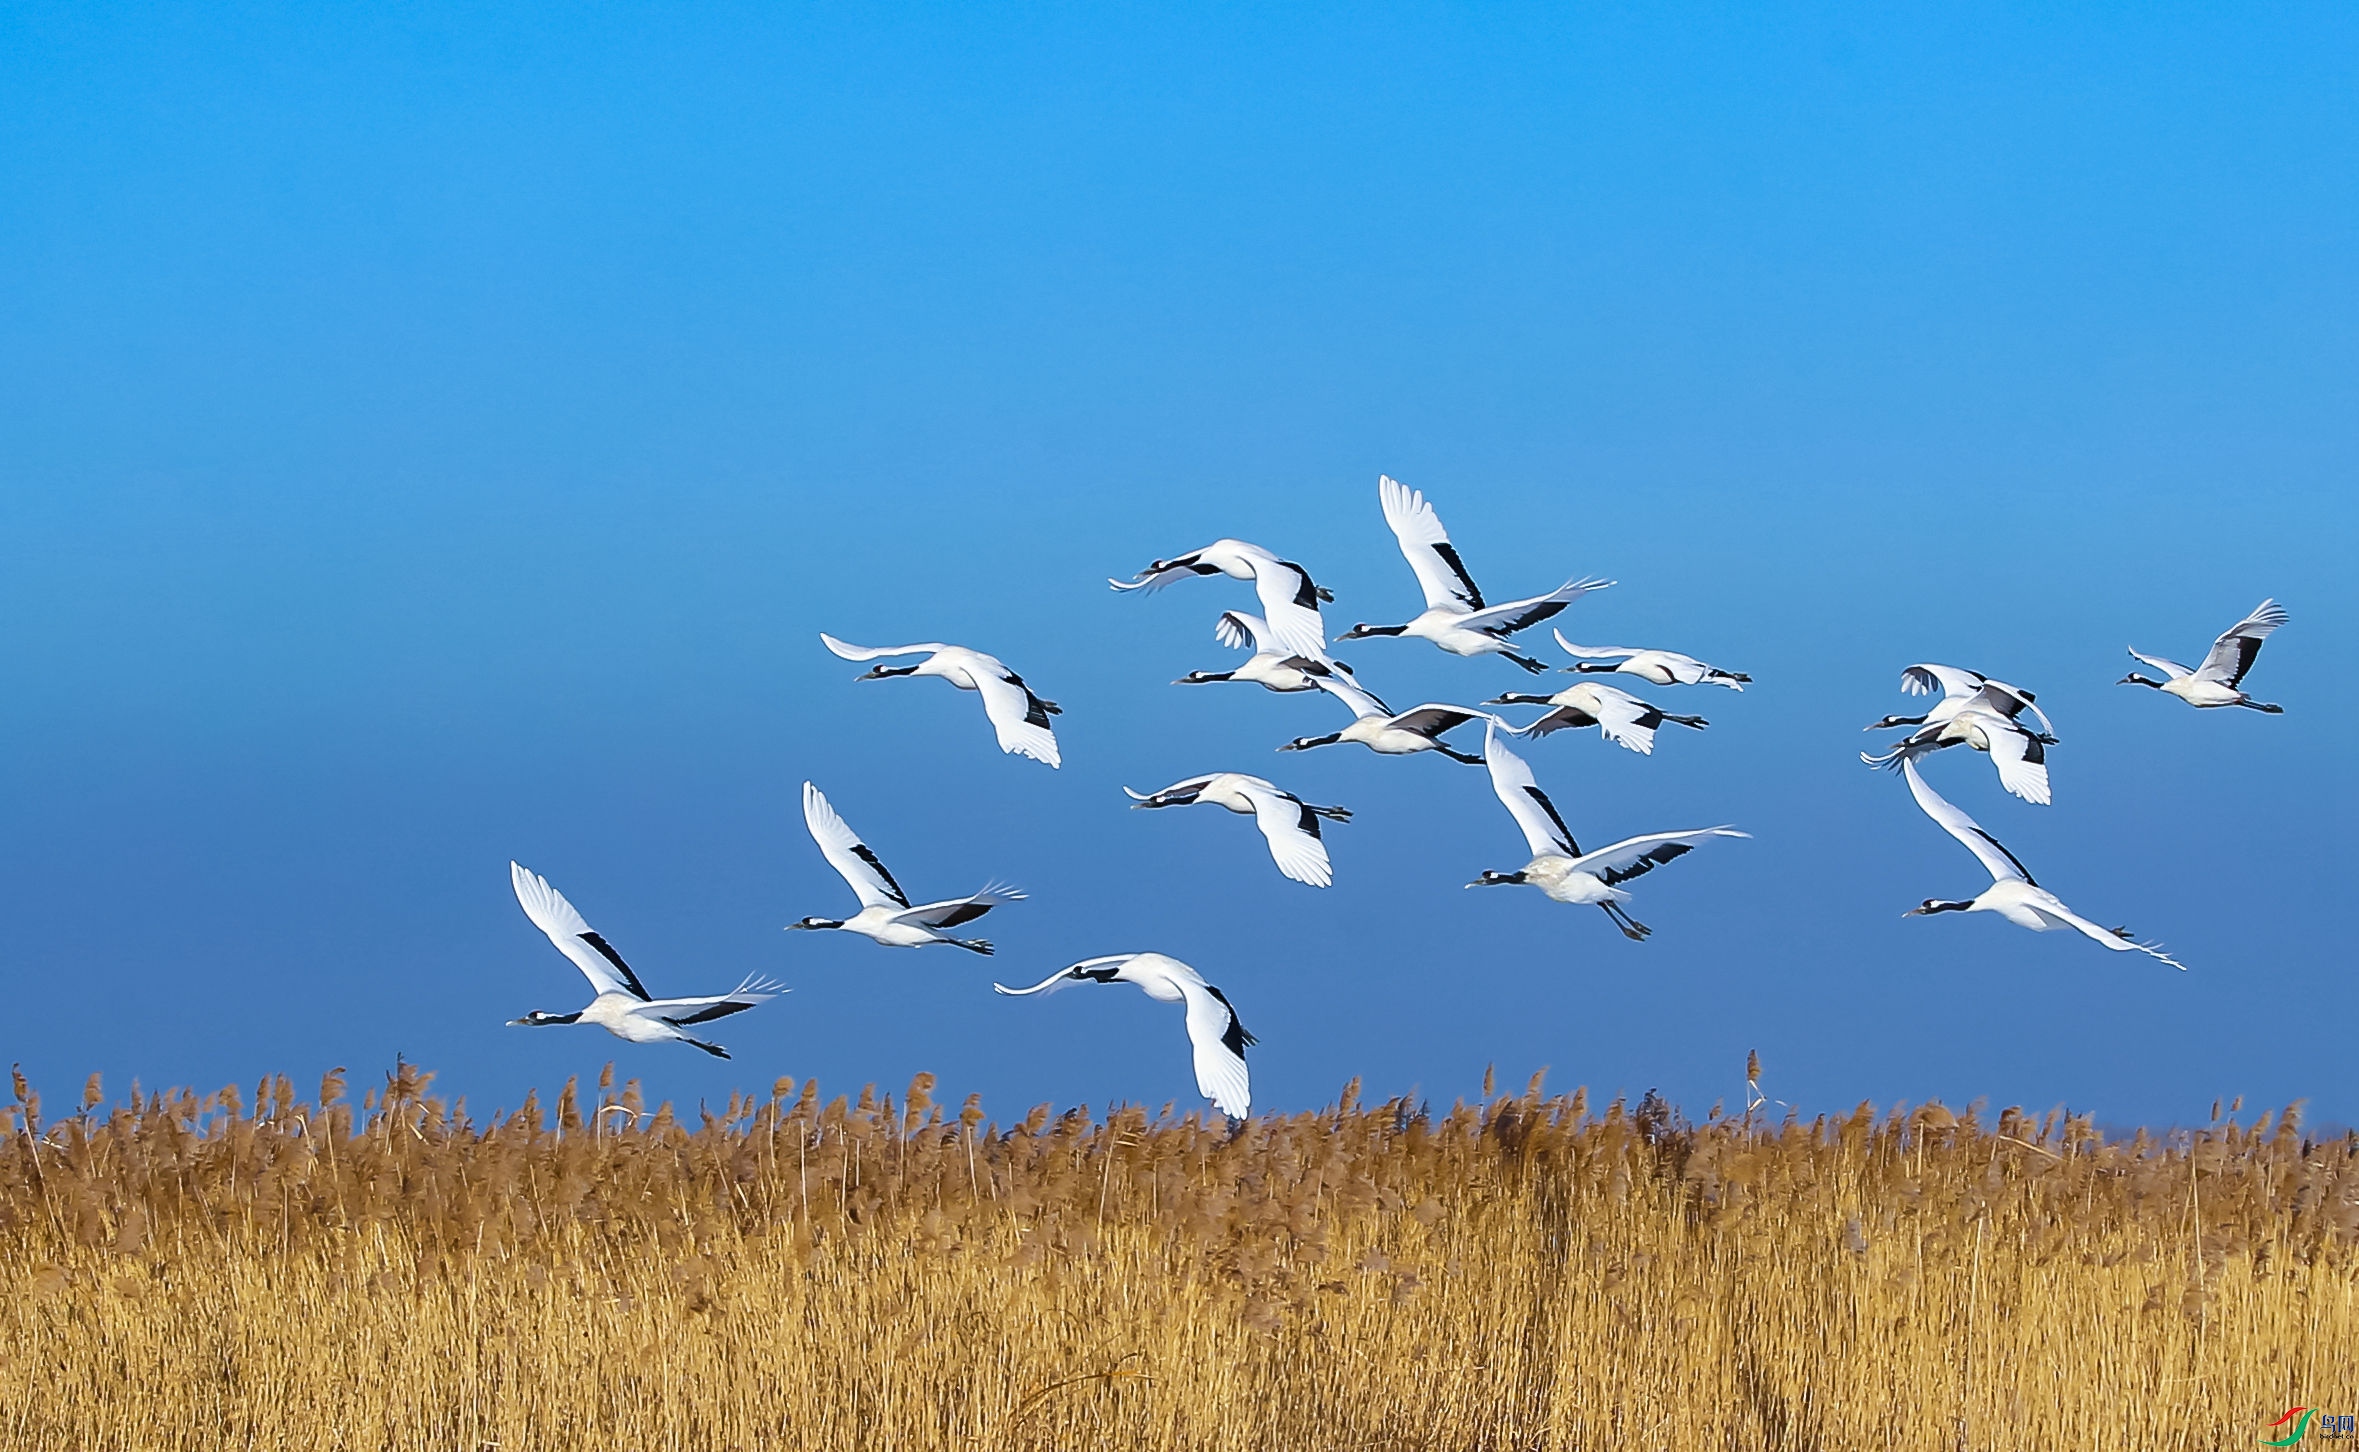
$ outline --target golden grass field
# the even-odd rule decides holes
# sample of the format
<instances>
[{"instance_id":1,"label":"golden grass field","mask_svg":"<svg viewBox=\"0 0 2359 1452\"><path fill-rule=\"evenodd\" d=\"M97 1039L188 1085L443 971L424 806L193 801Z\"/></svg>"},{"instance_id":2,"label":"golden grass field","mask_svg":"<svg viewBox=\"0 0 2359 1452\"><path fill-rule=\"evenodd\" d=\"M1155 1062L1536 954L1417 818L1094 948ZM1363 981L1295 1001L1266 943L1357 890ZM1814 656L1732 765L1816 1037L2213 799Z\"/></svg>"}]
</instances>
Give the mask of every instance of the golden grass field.
<instances>
[{"instance_id":1,"label":"golden grass field","mask_svg":"<svg viewBox=\"0 0 2359 1452\"><path fill-rule=\"evenodd\" d=\"M934 1105L924 1076L903 1095L824 1103L809 1083L689 1124L610 1087L476 1124L408 1067L352 1105L334 1075L310 1104L279 1078L254 1095L153 1095L48 1121L21 1078L0 1154L0 1444L10 1448L532 1449L2248 1448L2286 1406L2359 1402L2359 1136L2306 1143L2291 1112L2172 1137L2104 1142L2083 1118L1922 1108L1785 1122L1717 1114L1691 1127L1651 1100L1638 1110L1531 1091L1423 1116L1405 1101L1256 1120L1236 1136L1194 1118L1035 1113L1006 1130Z\"/></svg>"}]
</instances>

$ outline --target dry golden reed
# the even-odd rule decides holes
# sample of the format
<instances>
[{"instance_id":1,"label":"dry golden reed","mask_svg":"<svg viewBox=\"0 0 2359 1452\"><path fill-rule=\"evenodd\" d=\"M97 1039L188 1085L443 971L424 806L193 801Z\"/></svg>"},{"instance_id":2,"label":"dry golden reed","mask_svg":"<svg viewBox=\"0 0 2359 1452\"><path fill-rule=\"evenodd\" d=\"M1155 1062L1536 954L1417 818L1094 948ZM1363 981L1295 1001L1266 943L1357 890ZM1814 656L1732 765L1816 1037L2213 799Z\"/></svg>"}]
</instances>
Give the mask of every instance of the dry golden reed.
<instances>
[{"instance_id":1,"label":"dry golden reed","mask_svg":"<svg viewBox=\"0 0 2359 1452\"><path fill-rule=\"evenodd\" d=\"M1718 1114L1692 1127L1651 1097L1636 1109L1529 1091L1430 1115L1405 1102L1257 1120L1236 1135L1193 1117L1035 1112L1006 1130L934 1104L927 1075L902 1095L823 1103L810 1083L685 1122L625 1085L476 1123L406 1065L353 1106L334 1075L310 1103L275 1078L254 1093L144 1095L108 1110L94 1078L78 1115L49 1122L23 1079L0 1127L0 1444L13 1449L869 1449L2206 1448L2249 1445L2284 1407L2359 1393L2359 1138L2306 1142L2292 1112L2168 1137L2106 1141L2081 1117L1921 1107L1802 1121Z\"/></svg>"}]
</instances>

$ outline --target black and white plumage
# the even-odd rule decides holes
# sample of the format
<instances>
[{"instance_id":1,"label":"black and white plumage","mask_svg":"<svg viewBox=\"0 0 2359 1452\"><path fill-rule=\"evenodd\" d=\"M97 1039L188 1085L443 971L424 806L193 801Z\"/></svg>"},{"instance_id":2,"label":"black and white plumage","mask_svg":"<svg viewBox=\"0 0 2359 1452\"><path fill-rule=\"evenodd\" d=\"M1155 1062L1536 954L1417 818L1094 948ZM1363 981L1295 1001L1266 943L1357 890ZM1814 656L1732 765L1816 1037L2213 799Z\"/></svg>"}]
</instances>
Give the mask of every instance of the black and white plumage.
<instances>
[{"instance_id":1,"label":"black and white plumage","mask_svg":"<svg viewBox=\"0 0 2359 1452\"><path fill-rule=\"evenodd\" d=\"M1253 816L1278 870L1288 878L1320 889L1332 884L1332 869L1319 824L1322 818L1340 822L1351 819L1348 808L1312 805L1258 777L1232 772L1217 772L1186 779L1147 796L1123 788L1138 810L1203 804L1224 807L1230 812Z\"/></svg>"},{"instance_id":2,"label":"black and white plumage","mask_svg":"<svg viewBox=\"0 0 2359 1452\"><path fill-rule=\"evenodd\" d=\"M883 946L914 947L943 943L987 955L994 951L990 941L952 937L946 930L976 920L1000 904L1023 900L1023 891L996 883L966 897L912 906L892 874L811 782L803 783L802 804L806 826L828 863L844 878L862 904L859 912L846 921L810 916L788 926L789 930L843 930L865 936Z\"/></svg>"},{"instance_id":3,"label":"black and white plumage","mask_svg":"<svg viewBox=\"0 0 2359 1452\"><path fill-rule=\"evenodd\" d=\"M1681 856L1712 838L1743 838L1750 835L1728 826L1650 834L1627 839L1590 853L1583 853L1553 803L1540 788L1528 765L1503 744L1501 722L1486 720L1485 759L1494 791L1525 836L1532 857L1523 868L1510 872L1486 871L1466 887L1521 884L1535 886L1555 902L1599 906L1626 937L1642 942L1653 930L1633 919L1622 905L1631 897L1620 885Z\"/></svg>"},{"instance_id":4,"label":"black and white plumage","mask_svg":"<svg viewBox=\"0 0 2359 1452\"><path fill-rule=\"evenodd\" d=\"M1382 701L1347 678L1329 676L1317 679L1317 685L1346 704L1354 713L1353 723L1337 732L1318 737L1300 737L1277 748L1282 751L1296 751L1340 743L1359 743L1380 754L1403 755L1434 750L1464 764L1479 764L1482 758L1459 750L1438 739L1444 733L1474 719L1488 719L1487 713L1475 708L1429 703L1395 714Z\"/></svg>"},{"instance_id":5,"label":"black and white plumage","mask_svg":"<svg viewBox=\"0 0 2359 1452\"><path fill-rule=\"evenodd\" d=\"M1251 1094L1244 1050L1257 1040L1244 1028L1225 994L1190 966L1165 954L1146 952L1104 956L1081 961L1028 988L1011 988L994 982L994 991L1011 997L1052 993L1079 982L1134 984L1156 1001L1185 1003L1186 1030L1193 1048L1193 1065L1199 1089L1225 1116L1238 1121L1249 1116Z\"/></svg>"},{"instance_id":6,"label":"black and white plumage","mask_svg":"<svg viewBox=\"0 0 2359 1452\"><path fill-rule=\"evenodd\" d=\"M1386 476L1380 476L1379 489L1383 514L1422 589L1427 608L1405 624L1385 626L1356 623L1340 640L1404 635L1428 640L1445 651L1466 657L1498 653L1535 674L1546 669L1541 662L1513 651L1508 638L1556 615L1572 601L1615 582L1585 578L1569 582L1548 594L1494 606L1486 603L1430 503L1421 494Z\"/></svg>"},{"instance_id":7,"label":"black and white plumage","mask_svg":"<svg viewBox=\"0 0 2359 1452\"><path fill-rule=\"evenodd\" d=\"M1350 675L1349 668L1322 652L1315 657L1298 654L1280 642L1265 619L1245 611L1225 611L1216 619L1215 638L1232 649L1252 649L1253 655L1242 665L1228 672L1193 671L1175 681L1174 685L1231 682L1260 684L1268 690L1284 693L1317 690L1317 678L1338 673Z\"/></svg>"},{"instance_id":8,"label":"black and white plumage","mask_svg":"<svg viewBox=\"0 0 2359 1452\"><path fill-rule=\"evenodd\" d=\"M822 632L821 642L839 658L856 661L923 653L929 658L913 666L876 666L856 679L871 680L905 676L930 676L946 680L960 689L978 692L1003 752L1035 759L1054 768L1060 765L1060 752L1048 718L1062 713L1060 706L1034 693L1021 677L993 656L964 647L937 643L921 643L889 647L856 647Z\"/></svg>"},{"instance_id":9,"label":"black and white plumage","mask_svg":"<svg viewBox=\"0 0 2359 1452\"><path fill-rule=\"evenodd\" d=\"M1108 580L1116 591L1155 591L1191 575L1225 574L1254 584L1271 639L1288 653L1317 661L1325 657L1326 641L1319 603L1332 599L1332 593L1317 586L1303 566L1282 559L1260 546L1234 539L1225 539L1168 560L1157 560L1130 581Z\"/></svg>"},{"instance_id":10,"label":"black and white plumage","mask_svg":"<svg viewBox=\"0 0 2359 1452\"><path fill-rule=\"evenodd\" d=\"M1972 853L1993 878L1992 885L1972 900L1926 900L1903 916L1925 915L1949 911L1992 912L2017 925L2037 932L2069 927L2112 951L2141 951L2175 968L2185 968L2155 943L2137 943L2127 928L2106 929L2076 914L2035 881L2018 858L1963 811L1939 796L1921 777L1913 759L1903 757L1899 766L1919 807Z\"/></svg>"},{"instance_id":11,"label":"black and white plumage","mask_svg":"<svg viewBox=\"0 0 2359 1452\"><path fill-rule=\"evenodd\" d=\"M2057 743L2053 728L2031 692L1966 669L1922 662L1904 669L1900 687L1913 696L1940 692L1942 698L1917 717L1889 715L1863 729L1875 730L1906 726L1915 728L1897 746L1883 753L1861 753L1862 762L1889 769L1960 743L1989 754L2006 791L2038 806L2053 804L2044 748ZM2022 719L2026 714L2038 722L2037 731Z\"/></svg>"},{"instance_id":12,"label":"black and white plumage","mask_svg":"<svg viewBox=\"0 0 2359 1452\"><path fill-rule=\"evenodd\" d=\"M1900 688L1908 694L1922 696L1939 691L1942 698L1916 717L1888 715L1862 729L1875 730L1902 727L1942 726L1964 711L1973 710L2017 721L2026 711L2040 723L2041 733L2053 744L2053 728L2031 692L1966 669L1921 662L1903 669Z\"/></svg>"},{"instance_id":13,"label":"black and white plumage","mask_svg":"<svg viewBox=\"0 0 2359 1452\"><path fill-rule=\"evenodd\" d=\"M1920 726L1898 745L1883 753L1861 753L1862 762L1891 770L1951 746L1963 744L1989 755L2004 789L2033 805L2052 805L2052 791L2044 749L2056 739L2050 734L2035 732L2013 717L1977 709L1964 709L1941 721Z\"/></svg>"},{"instance_id":14,"label":"black and white plumage","mask_svg":"<svg viewBox=\"0 0 2359 1452\"><path fill-rule=\"evenodd\" d=\"M2289 620L2288 613L2272 599L2265 599L2251 614L2217 638L2200 667L2190 668L2169 659L2128 650L2133 657L2165 674L2164 680L2155 680L2133 672L2116 684L2139 684L2161 690L2199 708L2239 706L2270 714L2282 714L2283 706L2256 701L2241 689L2241 682L2254 663L2265 638Z\"/></svg>"},{"instance_id":15,"label":"black and white plumage","mask_svg":"<svg viewBox=\"0 0 2359 1452\"><path fill-rule=\"evenodd\" d=\"M509 1022L510 1026L597 1025L633 1043L682 1042L721 1058L731 1057L724 1047L692 1037L683 1029L749 1009L785 991L769 979L749 977L730 993L712 996L654 999L626 961L546 879L511 861L512 888L528 919L586 976L596 993L591 1005L567 1015L536 1011Z\"/></svg>"},{"instance_id":16,"label":"black and white plumage","mask_svg":"<svg viewBox=\"0 0 2359 1452\"><path fill-rule=\"evenodd\" d=\"M1722 670L1687 655L1658 649L1617 647L1583 647L1570 642L1560 630L1553 632L1558 645L1577 661L1563 670L1580 673L1622 673L1635 675L1657 686L1707 684L1718 685L1739 691L1753 679L1747 674Z\"/></svg>"},{"instance_id":17,"label":"black and white plumage","mask_svg":"<svg viewBox=\"0 0 2359 1452\"><path fill-rule=\"evenodd\" d=\"M1710 724L1701 716L1670 713L1613 686L1583 681L1551 695L1508 693L1491 699L1484 704L1541 704L1553 708L1523 727L1510 728L1515 735L1539 737L1562 729L1597 726L1603 737L1640 754L1652 754L1657 730L1666 722L1701 730Z\"/></svg>"}]
</instances>

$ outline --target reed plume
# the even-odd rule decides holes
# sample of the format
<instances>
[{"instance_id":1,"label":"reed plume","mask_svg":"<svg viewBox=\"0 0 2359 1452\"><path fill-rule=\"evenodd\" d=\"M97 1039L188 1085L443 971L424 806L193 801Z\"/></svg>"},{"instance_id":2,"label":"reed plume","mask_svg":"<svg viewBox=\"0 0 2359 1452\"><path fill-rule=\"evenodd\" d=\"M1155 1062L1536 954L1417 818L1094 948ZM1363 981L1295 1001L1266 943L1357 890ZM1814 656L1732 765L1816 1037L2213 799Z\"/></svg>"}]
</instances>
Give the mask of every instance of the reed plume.
<instances>
[{"instance_id":1,"label":"reed plume","mask_svg":"<svg viewBox=\"0 0 2359 1452\"><path fill-rule=\"evenodd\" d=\"M1771 1123L1752 1113L1691 1123L1655 1095L1636 1108L1541 1090L1433 1111L1403 1099L1363 1107L1354 1082L1329 1109L1228 1127L1171 1112L1038 1109L1002 1128L971 1097L946 1116L931 1078L846 1101L790 1079L687 1116L607 1074L479 1122L406 1063L352 1104L339 1070L306 1102L283 1077L211 1093L138 1091L110 1107L93 1079L75 1115L51 1123L20 1073L0 1155L0 1442L12 1448L949 1448L2196 1447L2244 1443L2283 1407L2346 1393L2359 1366L2359 1138L2305 1139L2295 1109L2182 1133L2106 1139L2085 1116L1922 1104Z\"/></svg>"}]
</instances>

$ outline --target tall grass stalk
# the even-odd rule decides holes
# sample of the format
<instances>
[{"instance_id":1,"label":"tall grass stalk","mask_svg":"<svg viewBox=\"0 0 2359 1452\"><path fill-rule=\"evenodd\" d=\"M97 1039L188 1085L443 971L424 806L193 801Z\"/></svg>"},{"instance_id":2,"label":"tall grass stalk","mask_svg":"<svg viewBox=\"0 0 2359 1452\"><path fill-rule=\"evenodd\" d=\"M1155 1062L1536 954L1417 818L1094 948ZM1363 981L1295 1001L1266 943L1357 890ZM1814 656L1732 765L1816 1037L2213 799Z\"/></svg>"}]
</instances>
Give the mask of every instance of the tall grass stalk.
<instances>
[{"instance_id":1,"label":"tall grass stalk","mask_svg":"<svg viewBox=\"0 0 2359 1452\"><path fill-rule=\"evenodd\" d=\"M50 1122L20 1075L0 1155L0 1445L18 1449L1137 1448L2202 1448L2246 1444L2287 1405L2348 1400L2359 1377L2359 1139L2305 1140L2293 1111L2169 1136L2105 1140L2084 1117L1899 1108L1778 1124L1755 1112L1688 1125L1654 1098L1635 1109L1530 1091L1431 1114L1402 1101L1257 1120L1237 1134L1193 1116L1037 1111L1005 1129L935 1104L931 1079L848 1103L788 1081L689 1122L625 1084L477 1122L406 1065L354 1105L335 1075L307 1102L281 1077L254 1090L142 1095L108 1109L94 1080L78 1114Z\"/></svg>"}]
</instances>

